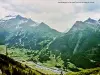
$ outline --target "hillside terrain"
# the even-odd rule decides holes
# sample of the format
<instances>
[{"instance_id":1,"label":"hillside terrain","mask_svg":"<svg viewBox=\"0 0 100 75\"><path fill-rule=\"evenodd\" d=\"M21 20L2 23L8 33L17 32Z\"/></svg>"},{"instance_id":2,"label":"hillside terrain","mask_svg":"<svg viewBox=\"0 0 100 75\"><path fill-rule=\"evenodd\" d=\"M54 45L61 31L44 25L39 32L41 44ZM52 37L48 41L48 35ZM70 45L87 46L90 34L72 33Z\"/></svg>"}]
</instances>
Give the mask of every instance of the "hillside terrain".
<instances>
[{"instance_id":1,"label":"hillside terrain","mask_svg":"<svg viewBox=\"0 0 100 75\"><path fill-rule=\"evenodd\" d=\"M23 71L23 69L21 68L19 68L19 66L14 68L13 66L20 64L28 65L24 67L28 74L29 75L29 70L32 69L36 72L44 74L56 74L58 75L64 73L62 74L77 75L82 75L99 74L100 60L100 20L96 20L89 18L87 20L83 21L76 21L76 22L69 31L64 33L62 32L58 32L57 30L50 28L47 24L43 23L44 22L38 23L36 22L31 19L23 17L19 15L13 16L9 15L4 18L0 19L0 46L1 64L5 65L4 68L7 67L12 70L13 70L16 68L17 68ZM12 61L16 63L16 64L11 63ZM6 66L9 65L10 63L10 66ZM28 70L28 71L26 70L27 68ZM7 56L4 55L6 54ZM33 71L32 74L34 73Z\"/></svg>"},{"instance_id":2,"label":"hillside terrain","mask_svg":"<svg viewBox=\"0 0 100 75\"><path fill-rule=\"evenodd\" d=\"M44 69L36 69L35 66L31 66L34 64L26 63L22 63L24 62L19 63L18 61L19 60L15 61L16 59L14 60L3 54L0 54L0 75L17 75L15 74L24 75L61 75L56 73L55 73L49 70L50 71L46 71L46 69L42 70ZM67 72L63 74L65 75L99 75L100 73L100 68L98 67L99 68L87 69L82 69L81 71L77 72ZM2 48L3 50L4 46L0 46L0 50Z\"/></svg>"},{"instance_id":3,"label":"hillside terrain","mask_svg":"<svg viewBox=\"0 0 100 75\"><path fill-rule=\"evenodd\" d=\"M31 68L26 65L24 65L16 61L15 61L12 59L2 54L0 54L0 69L2 73L2 75L18 75L16 74L21 75L46 75L36 70L31 69Z\"/></svg>"},{"instance_id":4,"label":"hillside terrain","mask_svg":"<svg viewBox=\"0 0 100 75\"><path fill-rule=\"evenodd\" d=\"M98 66L100 66L95 64L100 63L100 58L99 60L100 56L100 22L92 19L90 18L88 19L87 20L83 22L81 21L77 21L69 31L70 32L68 32L64 35L55 39L50 45L49 48L49 50L61 52L62 56L61 54L62 59L65 61L66 64L67 60L67 59L71 61L69 62L71 62L78 66L79 67L86 68L90 68Z\"/></svg>"}]
</instances>

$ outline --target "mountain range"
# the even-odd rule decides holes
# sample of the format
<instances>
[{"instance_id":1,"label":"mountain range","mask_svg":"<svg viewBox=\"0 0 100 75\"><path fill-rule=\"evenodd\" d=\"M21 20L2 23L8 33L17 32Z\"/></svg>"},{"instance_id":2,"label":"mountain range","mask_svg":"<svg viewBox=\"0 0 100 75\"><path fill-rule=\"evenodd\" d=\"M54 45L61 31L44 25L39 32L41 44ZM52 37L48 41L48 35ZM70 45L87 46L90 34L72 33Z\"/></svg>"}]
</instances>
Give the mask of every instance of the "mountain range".
<instances>
[{"instance_id":1,"label":"mountain range","mask_svg":"<svg viewBox=\"0 0 100 75\"><path fill-rule=\"evenodd\" d=\"M23 48L32 49L36 50L43 48L41 47L44 46L49 42L61 34L61 33L49 27L49 26L42 22L43 23L38 23L34 21L31 19L26 18L19 15L14 16L8 15L10 16L7 16L4 18L0 20L0 35L2 36L1 39L2 40L5 36L5 40L4 41L7 46L12 47L14 46L15 47ZM42 46L41 45L41 44L44 40L44 42Z\"/></svg>"},{"instance_id":2,"label":"mountain range","mask_svg":"<svg viewBox=\"0 0 100 75\"><path fill-rule=\"evenodd\" d=\"M92 19L91 18L87 19L87 20L83 22L81 21L77 21L68 32L64 35L60 37L53 41L55 42L51 43L50 48L50 49L59 50L64 50L72 54L74 54L78 52L82 52L82 51L90 49L92 47L99 46L100 44L100 40L99 42L100 38L100 22Z\"/></svg>"},{"instance_id":3,"label":"mountain range","mask_svg":"<svg viewBox=\"0 0 100 75\"><path fill-rule=\"evenodd\" d=\"M38 23L34 21L31 19L26 18L19 15L13 16L9 15L2 19L0 19L0 44L4 44L8 46L8 47L12 47L23 48L34 50L42 50L44 48L51 51L56 55L58 54L60 55L61 53L61 57L64 62L64 66L66 66L68 61L69 61L75 64L76 66L84 68L89 68L99 66L96 64L100 62L100 42L100 20L96 20L89 18L87 20L83 21L76 21L76 22L72 27L67 33L63 33L59 32L56 30L51 28L46 24L42 22L43 23Z\"/></svg>"},{"instance_id":4,"label":"mountain range","mask_svg":"<svg viewBox=\"0 0 100 75\"><path fill-rule=\"evenodd\" d=\"M49 50L58 51L60 51L62 55L62 59L65 61L67 61L68 58L69 60L70 58L71 62L80 67L87 68L93 67L95 65L92 63L96 62L100 62L100 58L99 60L100 56L99 54L100 52L100 20L97 21L93 19L89 18L88 19L82 22L83 21L77 21L72 27L66 34L59 37L52 42L49 46Z\"/></svg>"}]
</instances>

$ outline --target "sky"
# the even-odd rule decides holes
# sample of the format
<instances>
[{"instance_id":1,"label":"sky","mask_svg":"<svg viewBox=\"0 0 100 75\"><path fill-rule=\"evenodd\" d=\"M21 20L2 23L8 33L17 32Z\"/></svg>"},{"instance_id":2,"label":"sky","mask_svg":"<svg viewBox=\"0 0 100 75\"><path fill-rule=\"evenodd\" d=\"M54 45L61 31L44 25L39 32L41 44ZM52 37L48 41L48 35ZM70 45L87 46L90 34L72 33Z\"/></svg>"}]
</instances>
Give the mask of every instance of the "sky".
<instances>
[{"instance_id":1,"label":"sky","mask_svg":"<svg viewBox=\"0 0 100 75\"><path fill-rule=\"evenodd\" d=\"M52 28L57 30L61 32L68 31L73 25L76 21L83 21L89 18L89 17L97 20L100 18L100 0L0 0L0 18L3 18L4 16L11 15L18 15L16 14L29 18L33 19L32 20L41 23L39 22L43 22L50 26ZM64 1L62 2L71 1L69 2L74 1L81 1L85 2L85 1L89 2L90 1L95 3L57 3L60 1Z\"/></svg>"}]
</instances>

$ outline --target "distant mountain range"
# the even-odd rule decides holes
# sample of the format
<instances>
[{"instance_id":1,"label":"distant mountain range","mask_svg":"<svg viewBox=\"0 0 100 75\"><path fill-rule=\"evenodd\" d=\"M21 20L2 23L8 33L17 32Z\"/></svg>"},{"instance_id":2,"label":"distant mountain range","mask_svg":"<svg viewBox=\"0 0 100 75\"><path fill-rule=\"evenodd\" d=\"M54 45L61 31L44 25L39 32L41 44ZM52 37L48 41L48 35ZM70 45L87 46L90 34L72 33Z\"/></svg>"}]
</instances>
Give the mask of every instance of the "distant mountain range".
<instances>
[{"instance_id":1,"label":"distant mountain range","mask_svg":"<svg viewBox=\"0 0 100 75\"><path fill-rule=\"evenodd\" d=\"M95 66L91 63L91 61L94 62L100 62L100 58L99 60L100 56L99 54L100 52L100 20L97 21L93 19L89 18L87 20L83 22L81 21L77 21L72 27L66 34L62 36L57 38L50 44L49 49L50 50L56 51L60 51L62 53L62 57L64 61L67 61L67 59L71 59L71 63L72 62L80 67L85 67L83 68L91 67Z\"/></svg>"},{"instance_id":2,"label":"distant mountain range","mask_svg":"<svg viewBox=\"0 0 100 75\"><path fill-rule=\"evenodd\" d=\"M55 41L51 43L50 48L51 49L58 50L62 50L67 51L72 54L74 54L78 52L82 52L82 51L90 49L91 47L98 46L100 45L100 21L98 21L94 20L90 18L88 19L87 20L83 22L81 21L77 21L69 31L64 35L54 40Z\"/></svg>"},{"instance_id":3,"label":"distant mountain range","mask_svg":"<svg viewBox=\"0 0 100 75\"><path fill-rule=\"evenodd\" d=\"M4 18L0 20L0 35L2 36L1 39L2 40L5 36L5 41L4 39L5 44L11 47L12 46L22 48L22 47L24 48L33 49L37 50L35 49L41 49L42 47L43 46L44 46L49 42L61 34L61 33L49 27L49 26L42 22L43 23L38 23L34 21L31 19L26 18L19 15L14 16L8 15L10 16L7 16ZM40 44L43 42L43 45Z\"/></svg>"},{"instance_id":4,"label":"distant mountain range","mask_svg":"<svg viewBox=\"0 0 100 75\"><path fill-rule=\"evenodd\" d=\"M76 22L72 27L67 33L62 33L55 30L49 27L49 26L42 22L43 23L38 23L34 21L31 19L26 18L19 15L15 16L12 16L10 15L0 20L0 44L5 44L9 47L25 48L27 49L38 50L42 50L44 48L51 51L55 53L55 56L57 53L61 54L61 57L65 64L69 60L76 65L80 67L87 68L93 67L97 65L93 63L100 62L100 20L97 21L93 19L89 18L87 20L83 21L76 21ZM79 62L80 61L82 62Z\"/></svg>"}]
</instances>

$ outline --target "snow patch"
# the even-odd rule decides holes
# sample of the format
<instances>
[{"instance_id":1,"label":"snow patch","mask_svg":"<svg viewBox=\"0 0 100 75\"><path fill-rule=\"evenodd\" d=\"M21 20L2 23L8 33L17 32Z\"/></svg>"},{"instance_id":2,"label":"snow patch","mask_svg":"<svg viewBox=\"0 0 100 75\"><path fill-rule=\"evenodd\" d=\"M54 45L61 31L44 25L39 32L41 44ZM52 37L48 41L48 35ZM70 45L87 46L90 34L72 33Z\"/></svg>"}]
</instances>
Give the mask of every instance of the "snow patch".
<instances>
[{"instance_id":1,"label":"snow patch","mask_svg":"<svg viewBox=\"0 0 100 75\"><path fill-rule=\"evenodd\" d=\"M33 25L29 25L32 27L37 26L36 24L31 24Z\"/></svg>"},{"instance_id":2,"label":"snow patch","mask_svg":"<svg viewBox=\"0 0 100 75\"><path fill-rule=\"evenodd\" d=\"M22 24L28 22L28 20L22 20L17 24Z\"/></svg>"},{"instance_id":3,"label":"snow patch","mask_svg":"<svg viewBox=\"0 0 100 75\"><path fill-rule=\"evenodd\" d=\"M40 25L38 24L40 23L35 23L29 26L33 27Z\"/></svg>"},{"instance_id":4,"label":"snow patch","mask_svg":"<svg viewBox=\"0 0 100 75\"><path fill-rule=\"evenodd\" d=\"M12 19L17 17L15 16L10 15L5 17L4 16L3 20L7 20Z\"/></svg>"},{"instance_id":5,"label":"snow patch","mask_svg":"<svg viewBox=\"0 0 100 75\"><path fill-rule=\"evenodd\" d=\"M0 22L5 22L5 20L0 20Z\"/></svg>"}]
</instances>

